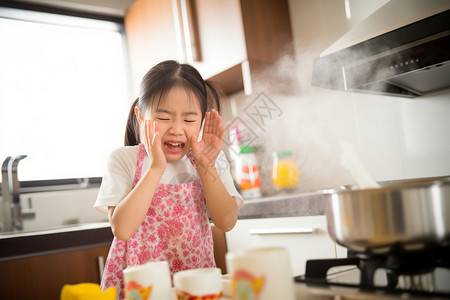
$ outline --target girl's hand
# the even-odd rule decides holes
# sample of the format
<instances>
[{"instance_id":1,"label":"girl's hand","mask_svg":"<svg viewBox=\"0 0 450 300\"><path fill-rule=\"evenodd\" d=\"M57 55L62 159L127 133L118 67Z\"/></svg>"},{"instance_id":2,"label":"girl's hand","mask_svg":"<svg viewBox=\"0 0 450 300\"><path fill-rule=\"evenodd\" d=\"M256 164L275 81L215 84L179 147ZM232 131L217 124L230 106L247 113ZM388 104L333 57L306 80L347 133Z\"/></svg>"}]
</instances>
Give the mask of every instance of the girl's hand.
<instances>
[{"instance_id":1,"label":"girl's hand","mask_svg":"<svg viewBox=\"0 0 450 300\"><path fill-rule=\"evenodd\" d=\"M203 130L203 136L200 142L197 141L198 137L195 135L191 137L191 146L192 150L196 163L206 168L208 168L214 165L222 146L225 129L222 123L222 119L217 111L213 109L212 111L206 113L205 122Z\"/></svg>"},{"instance_id":2,"label":"girl's hand","mask_svg":"<svg viewBox=\"0 0 450 300\"><path fill-rule=\"evenodd\" d=\"M161 143L161 137L159 131L159 126L157 122L149 120L144 120L144 143L146 148L147 154L151 157L152 161L151 163L151 167L160 169L165 170L167 164L166 159L162 150Z\"/></svg>"}]
</instances>

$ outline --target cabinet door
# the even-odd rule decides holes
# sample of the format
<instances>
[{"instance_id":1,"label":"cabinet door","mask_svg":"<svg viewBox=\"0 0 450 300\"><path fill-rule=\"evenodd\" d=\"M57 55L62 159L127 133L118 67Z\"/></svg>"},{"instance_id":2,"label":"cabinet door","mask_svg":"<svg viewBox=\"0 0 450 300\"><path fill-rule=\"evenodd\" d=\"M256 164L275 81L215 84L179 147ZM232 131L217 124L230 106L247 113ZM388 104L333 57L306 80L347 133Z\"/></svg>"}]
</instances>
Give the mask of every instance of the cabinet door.
<instances>
[{"instance_id":1,"label":"cabinet door","mask_svg":"<svg viewBox=\"0 0 450 300\"><path fill-rule=\"evenodd\" d=\"M221 72L246 60L246 51L241 9L239 0L137 0L128 10L125 16L125 29L127 37L133 84L133 89L137 92L141 78L155 64L164 60L171 59L190 63L196 67L205 79ZM197 61L193 61L188 57L189 50L197 52L194 48L198 49L199 56ZM196 45L188 44L193 41Z\"/></svg>"},{"instance_id":2,"label":"cabinet door","mask_svg":"<svg viewBox=\"0 0 450 300\"><path fill-rule=\"evenodd\" d=\"M106 259L109 248L108 246L72 251L0 262L0 299L31 299L38 300L59 299L61 290L64 284L76 284L85 282L100 283L100 273L98 261L99 256Z\"/></svg>"},{"instance_id":3,"label":"cabinet door","mask_svg":"<svg viewBox=\"0 0 450 300\"><path fill-rule=\"evenodd\" d=\"M158 63L164 60L170 59L179 60L179 46L177 40L177 30L180 30L179 26L175 23L173 1L169 0L138 0L127 10L124 21L131 67L133 86L133 91L137 93L141 79L149 69Z\"/></svg>"},{"instance_id":4,"label":"cabinet door","mask_svg":"<svg viewBox=\"0 0 450 300\"><path fill-rule=\"evenodd\" d=\"M247 59L243 23L240 2L239 0L191 0L192 9L196 11L194 16L196 19L198 34L198 39L197 43L200 47L201 51L201 61L194 61L193 65L197 68L204 78L208 78L241 63Z\"/></svg>"},{"instance_id":5,"label":"cabinet door","mask_svg":"<svg viewBox=\"0 0 450 300\"><path fill-rule=\"evenodd\" d=\"M296 64L292 30L291 25L288 0L241 0L241 5L245 35L247 54L251 72L253 85L254 85L256 94L262 90L266 93L294 95L298 94L298 81L296 73L297 69Z\"/></svg>"},{"instance_id":6,"label":"cabinet door","mask_svg":"<svg viewBox=\"0 0 450 300\"><path fill-rule=\"evenodd\" d=\"M292 271L294 276L300 275L304 274L307 259L324 258L336 258L335 242L328 235L326 227L326 220L325 216L309 216L304 217L275 218L238 220L234 229L226 234L227 247L229 252L256 247L273 246L285 247L289 251Z\"/></svg>"}]
</instances>

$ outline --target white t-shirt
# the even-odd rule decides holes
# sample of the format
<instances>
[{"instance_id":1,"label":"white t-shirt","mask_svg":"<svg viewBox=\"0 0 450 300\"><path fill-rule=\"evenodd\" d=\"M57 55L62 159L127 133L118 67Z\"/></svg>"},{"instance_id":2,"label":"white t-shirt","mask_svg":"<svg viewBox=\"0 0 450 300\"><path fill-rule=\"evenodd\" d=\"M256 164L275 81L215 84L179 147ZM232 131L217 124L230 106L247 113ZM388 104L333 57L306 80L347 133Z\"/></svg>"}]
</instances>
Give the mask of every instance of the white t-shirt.
<instances>
[{"instance_id":1,"label":"white t-shirt","mask_svg":"<svg viewBox=\"0 0 450 300\"><path fill-rule=\"evenodd\" d=\"M118 148L112 152L108 159L105 173L103 177L102 182L97 199L94 206L97 210L107 214L108 206L115 206L131 192L133 185L139 150L139 146L128 146ZM194 181L198 176L195 167L187 156L177 161L167 162L167 167L160 180L160 183L168 184L169 183L182 183ZM221 180L230 195L235 198L239 207L243 206L243 198L237 191L233 182L233 179L230 173L230 166L225 154L221 151L215 163L216 168ZM150 159L146 153L143 164L142 174L150 167Z\"/></svg>"}]
</instances>

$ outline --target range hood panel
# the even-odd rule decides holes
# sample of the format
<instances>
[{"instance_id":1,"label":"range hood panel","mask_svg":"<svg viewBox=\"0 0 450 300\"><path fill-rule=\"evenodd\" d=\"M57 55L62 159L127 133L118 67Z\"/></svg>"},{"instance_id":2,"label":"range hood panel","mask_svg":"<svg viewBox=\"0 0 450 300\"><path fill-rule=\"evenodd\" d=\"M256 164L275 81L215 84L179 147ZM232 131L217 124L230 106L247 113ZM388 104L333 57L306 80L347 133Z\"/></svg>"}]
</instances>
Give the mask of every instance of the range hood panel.
<instances>
[{"instance_id":1,"label":"range hood panel","mask_svg":"<svg viewBox=\"0 0 450 300\"><path fill-rule=\"evenodd\" d=\"M415 91L421 95L444 89L448 87L449 83L448 83L450 76L450 63L448 62L444 64L439 64L434 66L428 67L424 69L402 75L388 80L391 83Z\"/></svg>"},{"instance_id":2,"label":"range hood panel","mask_svg":"<svg viewBox=\"0 0 450 300\"><path fill-rule=\"evenodd\" d=\"M447 4L444 10L420 20L395 29L372 38L334 52L326 51L314 63L312 84L316 86L338 90L359 92L406 97L416 97L450 87L450 9L450 1L440 1L436 0L424 1L420 0L421 3L443 3ZM377 12L388 6L392 9L392 3L414 4L417 0L391 0ZM330 48L335 48L349 43L347 38L344 43L335 42ZM436 4L431 12L436 13ZM347 33L347 37L352 35Z\"/></svg>"}]
</instances>

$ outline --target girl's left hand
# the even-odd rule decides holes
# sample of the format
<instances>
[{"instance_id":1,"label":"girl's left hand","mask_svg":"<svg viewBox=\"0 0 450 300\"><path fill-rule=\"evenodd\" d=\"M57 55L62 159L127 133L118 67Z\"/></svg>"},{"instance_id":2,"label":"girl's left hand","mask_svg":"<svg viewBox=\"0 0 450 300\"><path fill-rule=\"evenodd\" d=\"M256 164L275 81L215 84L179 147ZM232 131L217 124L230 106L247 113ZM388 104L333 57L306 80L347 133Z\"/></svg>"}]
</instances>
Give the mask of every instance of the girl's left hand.
<instances>
[{"instance_id":1,"label":"girl's left hand","mask_svg":"<svg viewBox=\"0 0 450 300\"><path fill-rule=\"evenodd\" d=\"M194 134L191 138L191 146L192 150L196 163L206 168L208 168L214 165L222 146L225 129L222 123L222 119L217 111L213 109L209 112L206 113L205 122L203 130L203 136L200 142L197 141L198 137Z\"/></svg>"}]
</instances>

